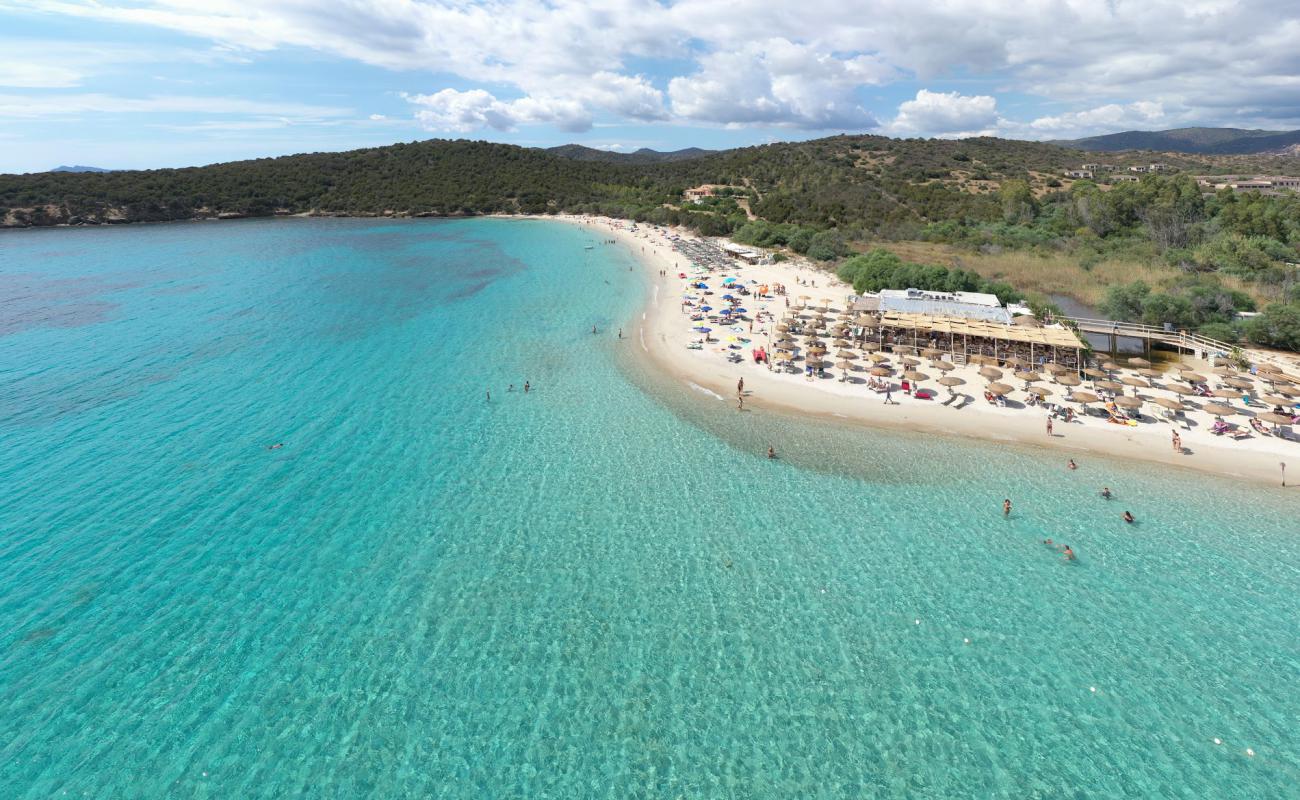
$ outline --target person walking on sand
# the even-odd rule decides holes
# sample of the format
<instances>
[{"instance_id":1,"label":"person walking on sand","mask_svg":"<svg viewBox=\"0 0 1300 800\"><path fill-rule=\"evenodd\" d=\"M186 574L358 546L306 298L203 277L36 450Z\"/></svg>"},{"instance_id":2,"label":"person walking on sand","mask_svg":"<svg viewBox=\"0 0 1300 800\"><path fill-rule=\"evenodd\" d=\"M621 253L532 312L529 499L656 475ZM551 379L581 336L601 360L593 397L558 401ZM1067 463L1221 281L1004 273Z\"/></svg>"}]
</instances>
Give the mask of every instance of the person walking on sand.
<instances>
[{"instance_id":1,"label":"person walking on sand","mask_svg":"<svg viewBox=\"0 0 1300 800\"><path fill-rule=\"evenodd\" d=\"M1049 437L1053 436L1053 418L1049 415L1046 422L1046 432Z\"/></svg>"},{"instance_id":2,"label":"person walking on sand","mask_svg":"<svg viewBox=\"0 0 1300 800\"><path fill-rule=\"evenodd\" d=\"M743 410L743 394L738 394L737 398L738 402L737 406L738 410Z\"/></svg>"},{"instance_id":3,"label":"person walking on sand","mask_svg":"<svg viewBox=\"0 0 1300 800\"><path fill-rule=\"evenodd\" d=\"M621 328L619 328L618 333L618 338L621 340L623 337L623 333Z\"/></svg>"},{"instance_id":4,"label":"person walking on sand","mask_svg":"<svg viewBox=\"0 0 1300 800\"><path fill-rule=\"evenodd\" d=\"M739 393L743 393L744 389L744 381L742 376L738 381L737 389Z\"/></svg>"},{"instance_id":5,"label":"person walking on sand","mask_svg":"<svg viewBox=\"0 0 1300 800\"><path fill-rule=\"evenodd\" d=\"M1181 454L1183 450L1181 442L1181 437L1177 431L1173 431L1171 441L1172 447L1175 454Z\"/></svg>"}]
</instances>

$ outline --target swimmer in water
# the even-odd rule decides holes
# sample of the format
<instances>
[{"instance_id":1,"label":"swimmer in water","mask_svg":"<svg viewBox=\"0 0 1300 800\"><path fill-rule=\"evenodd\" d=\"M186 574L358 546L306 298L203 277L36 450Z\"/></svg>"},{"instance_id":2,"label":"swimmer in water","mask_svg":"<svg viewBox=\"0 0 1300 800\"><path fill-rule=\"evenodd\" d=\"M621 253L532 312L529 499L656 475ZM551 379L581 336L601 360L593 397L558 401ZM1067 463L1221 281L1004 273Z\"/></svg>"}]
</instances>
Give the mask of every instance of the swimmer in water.
<instances>
[{"instance_id":1,"label":"swimmer in water","mask_svg":"<svg viewBox=\"0 0 1300 800\"><path fill-rule=\"evenodd\" d=\"M1009 498L1004 500L1003 506L1004 516L1008 516L1011 512L1012 508L1012 504Z\"/></svg>"},{"instance_id":2,"label":"swimmer in water","mask_svg":"<svg viewBox=\"0 0 1300 800\"><path fill-rule=\"evenodd\" d=\"M1068 561L1076 560L1076 556L1068 544L1064 546L1062 551L1064 559Z\"/></svg>"},{"instance_id":3,"label":"swimmer in water","mask_svg":"<svg viewBox=\"0 0 1300 800\"><path fill-rule=\"evenodd\" d=\"M1109 487L1104 487L1100 494L1101 497L1108 500L1112 499L1112 493Z\"/></svg>"},{"instance_id":4,"label":"swimmer in water","mask_svg":"<svg viewBox=\"0 0 1300 800\"><path fill-rule=\"evenodd\" d=\"M1123 518L1126 523L1131 523L1135 522L1135 518L1133 516L1130 512L1126 510L1123 514Z\"/></svg>"},{"instance_id":5,"label":"swimmer in water","mask_svg":"<svg viewBox=\"0 0 1300 800\"><path fill-rule=\"evenodd\" d=\"M284 446L284 442L279 442L274 444L267 447L268 450L276 450L280 449Z\"/></svg>"},{"instance_id":6,"label":"swimmer in water","mask_svg":"<svg viewBox=\"0 0 1300 800\"><path fill-rule=\"evenodd\" d=\"M1073 459L1069 459L1067 467L1071 470L1076 470L1077 466Z\"/></svg>"},{"instance_id":7,"label":"swimmer in water","mask_svg":"<svg viewBox=\"0 0 1300 800\"><path fill-rule=\"evenodd\" d=\"M530 390L530 382L526 380L524 386L524 393L527 394Z\"/></svg>"},{"instance_id":8,"label":"swimmer in water","mask_svg":"<svg viewBox=\"0 0 1300 800\"><path fill-rule=\"evenodd\" d=\"M774 447L769 446L767 453L767 457L770 459L776 459L776 453Z\"/></svg>"}]
</instances>

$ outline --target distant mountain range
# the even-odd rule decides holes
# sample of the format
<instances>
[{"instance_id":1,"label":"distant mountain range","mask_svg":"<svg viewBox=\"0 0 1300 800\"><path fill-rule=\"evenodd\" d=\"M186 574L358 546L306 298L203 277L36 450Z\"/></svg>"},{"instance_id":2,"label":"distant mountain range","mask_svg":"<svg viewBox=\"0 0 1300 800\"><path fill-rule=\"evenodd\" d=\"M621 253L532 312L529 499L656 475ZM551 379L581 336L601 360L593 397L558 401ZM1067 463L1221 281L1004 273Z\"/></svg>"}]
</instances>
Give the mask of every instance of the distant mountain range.
<instances>
[{"instance_id":1,"label":"distant mountain range","mask_svg":"<svg viewBox=\"0 0 1300 800\"><path fill-rule=\"evenodd\" d=\"M52 172L80 173L104 173L112 171L112 170L91 166L79 165L66 166L68 165L61 165L49 171Z\"/></svg>"},{"instance_id":2,"label":"distant mountain range","mask_svg":"<svg viewBox=\"0 0 1300 800\"><path fill-rule=\"evenodd\" d=\"M1191 127L1158 131L1129 131L1074 140L1060 140L1052 143L1088 151L1113 152L1128 150L1147 150L1217 155L1248 154L1293 154L1300 143L1300 130L1288 131L1252 130L1229 128Z\"/></svg>"},{"instance_id":3,"label":"distant mountain range","mask_svg":"<svg viewBox=\"0 0 1300 800\"><path fill-rule=\"evenodd\" d=\"M644 148L628 153L596 149L574 143L545 149L548 153L573 160L631 164L647 164L671 162L699 158L717 152L694 147L665 152Z\"/></svg>"}]
</instances>

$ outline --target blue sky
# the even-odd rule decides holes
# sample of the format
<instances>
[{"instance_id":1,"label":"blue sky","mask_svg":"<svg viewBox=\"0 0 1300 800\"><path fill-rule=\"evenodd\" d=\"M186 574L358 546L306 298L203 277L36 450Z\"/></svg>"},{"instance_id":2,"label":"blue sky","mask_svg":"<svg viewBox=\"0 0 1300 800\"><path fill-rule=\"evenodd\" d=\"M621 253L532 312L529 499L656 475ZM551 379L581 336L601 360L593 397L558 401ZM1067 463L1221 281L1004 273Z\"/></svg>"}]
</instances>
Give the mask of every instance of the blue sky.
<instances>
[{"instance_id":1,"label":"blue sky","mask_svg":"<svg viewBox=\"0 0 1300 800\"><path fill-rule=\"evenodd\" d=\"M440 2L429 0L205 0L0 0L0 172L40 171L67 162L119 168L179 166L307 151L335 150L438 137L462 137L544 146L573 142L610 149L724 147L849 132L951 137L984 134L1033 139L1067 138L1134 128L1154 129L1197 124L1290 129L1300 126L1300 4L1275 0L1025 0L1014 4L989 0L753 2L749 0L643 0Z\"/></svg>"}]
</instances>

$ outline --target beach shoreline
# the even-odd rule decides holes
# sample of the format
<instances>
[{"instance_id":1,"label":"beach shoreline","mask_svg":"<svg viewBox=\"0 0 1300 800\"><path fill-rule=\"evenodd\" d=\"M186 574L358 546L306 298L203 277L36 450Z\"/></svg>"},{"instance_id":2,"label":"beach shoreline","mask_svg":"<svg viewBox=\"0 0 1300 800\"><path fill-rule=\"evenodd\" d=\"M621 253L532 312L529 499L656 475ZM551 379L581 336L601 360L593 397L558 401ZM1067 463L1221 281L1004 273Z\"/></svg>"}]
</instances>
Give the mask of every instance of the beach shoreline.
<instances>
[{"instance_id":1,"label":"beach shoreline","mask_svg":"<svg viewBox=\"0 0 1300 800\"><path fill-rule=\"evenodd\" d=\"M711 349L691 350L686 347L694 337L687 318L676 303L686 260L656 228L607 218L560 215L540 217L604 232L627 247L647 271L649 283L647 303L630 323L631 331L647 362L681 385L706 389L720 401L734 406L738 382L744 380L744 409L736 413L773 413L892 430L1024 446L1057 452L1067 459L1090 455L1148 463L1279 488L1282 462L1300 462L1300 442L1258 438L1241 442L1216 438L1203 423L1194 428L1177 427L1185 452L1175 453L1170 443L1173 426L1160 419L1134 428L1111 425L1095 417L1067 424L1058 420L1051 436L1046 431L1046 415L1041 409L1000 407L984 404L974 381L961 388L973 398L958 408L946 407L939 399L919 401L895 391L892 405L860 386L831 377L809 381L802 375L780 374L753 362L746 347L742 361L731 364ZM839 303L852 290L825 271L781 264L742 268L766 281L778 276L795 295L798 278L817 282L818 286L797 289ZM785 311L784 297L761 302L771 312ZM765 344L767 324L755 327L754 344ZM680 237L694 236L686 231L673 231Z\"/></svg>"}]
</instances>

